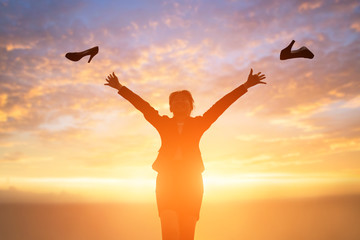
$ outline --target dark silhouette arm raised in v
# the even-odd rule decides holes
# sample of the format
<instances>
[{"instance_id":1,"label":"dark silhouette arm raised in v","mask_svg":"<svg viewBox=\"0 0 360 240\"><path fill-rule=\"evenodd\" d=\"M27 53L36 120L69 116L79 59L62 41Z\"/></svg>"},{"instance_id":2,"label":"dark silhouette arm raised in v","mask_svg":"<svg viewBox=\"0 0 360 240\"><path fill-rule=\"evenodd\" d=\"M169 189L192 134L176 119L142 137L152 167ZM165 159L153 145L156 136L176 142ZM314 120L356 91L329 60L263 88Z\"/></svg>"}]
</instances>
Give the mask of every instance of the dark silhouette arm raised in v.
<instances>
[{"instance_id":1,"label":"dark silhouette arm raised in v","mask_svg":"<svg viewBox=\"0 0 360 240\"><path fill-rule=\"evenodd\" d=\"M267 84L261 80L266 79L265 75L260 72L256 74L253 74L253 69L251 69L247 81L243 84L236 88L216 102L209 110L204 113L202 118L204 130L205 129L209 128L212 123L232 104L240 97L247 92L247 89L254 86L258 84ZM107 83L104 84L116 89L117 89L119 94L127 100L137 109L144 114L145 119L148 121L156 128L161 120L161 116L159 115L158 111L154 109L151 105L129 89L121 84L118 79L114 72L106 78Z\"/></svg>"},{"instance_id":2,"label":"dark silhouette arm raised in v","mask_svg":"<svg viewBox=\"0 0 360 240\"><path fill-rule=\"evenodd\" d=\"M253 69L251 69L247 81L243 84L236 88L234 90L227 94L219 100L207 111L203 114L204 127L207 129L213 123L218 119L218 117L222 115L225 110L244 94L246 93L248 88L252 87L258 84L266 84L266 82L261 81L266 78L265 75L260 72L256 74L253 74Z\"/></svg>"},{"instance_id":3,"label":"dark silhouette arm raised in v","mask_svg":"<svg viewBox=\"0 0 360 240\"><path fill-rule=\"evenodd\" d=\"M142 112L146 120L149 122L156 128L161 118L157 110L154 109L151 105L129 89L121 84L120 83L117 77L114 72L113 73L109 75L106 79L107 83L103 84L109 86L118 90L118 94L119 94L127 100L137 109L141 112Z\"/></svg>"}]
</instances>

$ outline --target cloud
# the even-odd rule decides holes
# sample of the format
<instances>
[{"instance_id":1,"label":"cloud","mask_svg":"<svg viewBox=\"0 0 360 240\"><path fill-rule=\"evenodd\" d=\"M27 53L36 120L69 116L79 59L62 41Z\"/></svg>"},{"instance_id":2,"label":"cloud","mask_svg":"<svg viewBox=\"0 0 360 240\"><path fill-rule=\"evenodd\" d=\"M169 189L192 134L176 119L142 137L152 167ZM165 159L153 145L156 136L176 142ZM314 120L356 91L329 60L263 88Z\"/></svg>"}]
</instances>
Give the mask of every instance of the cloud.
<instances>
[{"instance_id":1,"label":"cloud","mask_svg":"<svg viewBox=\"0 0 360 240\"><path fill-rule=\"evenodd\" d=\"M0 162L14 162L18 161L22 159L24 155L23 153L19 151L15 151L15 152L6 153L1 156L0 157Z\"/></svg>"},{"instance_id":2,"label":"cloud","mask_svg":"<svg viewBox=\"0 0 360 240\"><path fill-rule=\"evenodd\" d=\"M160 144L156 131L149 126L140 114L113 90L103 85L106 76L115 70L121 82L152 104L162 114L170 114L168 107L168 95L172 90L189 89L194 95L196 107L194 115L200 115L225 94L246 81L250 68L267 74L267 85L254 87L225 112L205 138L210 161L221 157L225 159L243 159L248 162L247 168L257 167L263 170L305 165L317 166L326 163L325 158L316 159L316 154L344 153L358 150L359 90L358 69L360 45L358 36L357 1L329 1L298 3L286 1L258 1L250 2L238 1L186 1L161 3L154 1L123 3L109 2L99 5L91 1L39 1L28 3L11 1L0 8L0 148L7 163L20 163L21 157L30 155L26 161L53 157L50 162L62 169L70 162L74 164L74 168L100 168L124 166L129 159L139 159L140 165L150 165ZM296 40L294 49L306 46L314 52L315 59L279 60L279 53L292 39ZM64 57L66 52L83 50L96 45L100 46L100 53L88 65L87 57L78 62L71 62ZM19 154L16 149L26 143L32 145ZM43 152L41 146L46 146L47 150ZM218 139L227 139L219 144Z\"/></svg>"},{"instance_id":3,"label":"cloud","mask_svg":"<svg viewBox=\"0 0 360 240\"><path fill-rule=\"evenodd\" d=\"M360 96L357 96L345 102L341 107L343 108L347 108L354 109L354 110L358 108L360 108Z\"/></svg>"},{"instance_id":4,"label":"cloud","mask_svg":"<svg viewBox=\"0 0 360 240\"><path fill-rule=\"evenodd\" d=\"M303 2L298 8L298 9L300 12L305 11L313 10L318 8L322 6L322 2L320 1L316 2Z\"/></svg>"},{"instance_id":5,"label":"cloud","mask_svg":"<svg viewBox=\"0 0 360 240\"><path fill-rule=\"evenodd\" d=\"M351 24L350 28L355 30L356 32L360 32L360 22L355 22Z\"/></svg>"},{"instance_id":6,"label":"cloud","mask_svg":"<svg viewBox=\"0 0 360 240\"><path fill-rule=\"evenodd\" d=\"M81 2L65 1L55 3L52 1L38 1L30 3L25 3L18 1L12 1L1 8L1 23L0 34L1 44L10 51L16 48L24 49L24 46L31 49L40 44L46 43L53 40L53 37L61 37L69 23L68 18L64 17L66 14L70 14L76 12L82 4Z\"/></svg>"}]
</instances>

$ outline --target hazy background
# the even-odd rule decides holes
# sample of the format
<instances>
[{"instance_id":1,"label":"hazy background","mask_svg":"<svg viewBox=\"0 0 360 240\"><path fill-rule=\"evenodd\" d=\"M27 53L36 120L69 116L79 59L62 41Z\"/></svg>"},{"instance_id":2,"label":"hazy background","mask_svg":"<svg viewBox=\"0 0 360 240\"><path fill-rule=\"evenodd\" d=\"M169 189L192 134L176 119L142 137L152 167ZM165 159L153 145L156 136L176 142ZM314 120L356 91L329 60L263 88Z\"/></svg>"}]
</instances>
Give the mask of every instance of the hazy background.
<instances>
[{"instance_id":1,"label":"hazy background","mask_svg":"<svg viewBox=\"0 0 360 240\"><path fill-rule=\"evenodd\" d=\"M0 202L8 204L113 203L121 210L124 204L147 206L143 220L148 224L154 221L157 237L160 232L154 197L156 173L150 168L160 146L158 134L132 106L104 84L106 76L114 71L122 83L140 95L162 114L171 115L168 108L168 96L173 90L186 89L191 91L195 100L194 116L202 114L225 94L246 81L250 68L266 74L268 84L252 88L226 111L202 138L201 148L206 170L204 174L205 188L203 214L199 223L197 239L212 239L200 233L206 229L213 229L220 224L211 219L227 219L229 215L210 211L205 206L215 204L217 209L230 201L226 211L236 212L237 204L254 204L247 213L254 218L272 216L283 222L296 221L298 213L286 212L286 217L272 213L252 212L258 208L256 201L282 201L289 198L296 202L285 206L314 213L314 219L325 219L315 211L327 211L325 225L343 234L355 232L354 222L328 222L340 213L349 214L347 219L358 216L360 185L360 80L360 1L323 0L319 1L252 0L246 1L152 1L15 1L0 0ZM314 59L294 59L280 62L278 53L294 39L294 50L306 45L315 55ZM67 52L81 51L99 45L99 54L88 64L88 57L73 63L64 57ZM235 218L249 233L265 234L264 225ZM323 205L323 195L338 199L334 205ZM227 232L236 239L242 234L232 228ZM309 201L302 207L295 207L300 198ZM8 212L12 216L16 216L14 226L24 217ZM299 225L293 224L288 233L300 230ZM136 216L136 212L120 215L111 212L112 216ZM2 204L1 209L21 211ZM6 214L0 211L0 219L8 219ZM220 228L217 233L223 233L226 228ZM353 199L351 204L346 204L347 199ZM341 210L335 213L332 206ZM303 222L311 221L304 216ZM277 221L268 219L271 224Z\"/></svg>"},{"instance_id":2,"label":"hazy background","mask_svg":"<svg viewBox=\"0 0 360 240\"><path fill-rule=\"evenodd\" d=\"M360 196L349 196L338 197L305 198L274 200L230 201L220 203L211 203L207 200L203 203L200 216L195 235L195 240L236 240L240 239L257 240L267 239L272 240L337 240L341 239L352 240L358 240L360 235L358 224L360 220ZM156 205L147 203L99 204L78 203L74 204L23 204L0 204L0 238L6 240L61 240L65 239L70 240L86 239L91 240L103 239L108 240L129 240L142 239L157 240L161 239L160 221L157 215Z\"/></svg>"}]
</instances>

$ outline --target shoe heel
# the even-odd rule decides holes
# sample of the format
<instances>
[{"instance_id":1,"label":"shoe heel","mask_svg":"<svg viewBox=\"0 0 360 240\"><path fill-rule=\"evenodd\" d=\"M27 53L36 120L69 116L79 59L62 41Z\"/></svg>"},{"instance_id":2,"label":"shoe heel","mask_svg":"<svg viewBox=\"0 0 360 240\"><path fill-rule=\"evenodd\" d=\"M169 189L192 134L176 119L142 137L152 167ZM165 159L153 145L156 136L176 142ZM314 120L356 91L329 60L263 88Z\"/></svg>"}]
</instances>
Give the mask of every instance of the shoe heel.
<instances>
[{"instance_id":1,"label":"shoe heel","mask_svg":"<svg viewBox=\"0 0 360 240\"><path fill-rule=\"evenodd\" d=\"M96 54L92 54L91 56L90 54L90 57L88 61L88 63L90 63L92 59Z\"/></svg>"},{"instance_id":2,"label":"shoe heel","mask_svg":"<svg viewBox=\"0 0 360 240\"><path fill-rule=\"evenodd\" d=\"M97 45L96 47L95 47L91 49L90 50L90 57L88 63L90 63L90 62L94 56L98 53L99 49Z\"/></svg>"}]
</instances>

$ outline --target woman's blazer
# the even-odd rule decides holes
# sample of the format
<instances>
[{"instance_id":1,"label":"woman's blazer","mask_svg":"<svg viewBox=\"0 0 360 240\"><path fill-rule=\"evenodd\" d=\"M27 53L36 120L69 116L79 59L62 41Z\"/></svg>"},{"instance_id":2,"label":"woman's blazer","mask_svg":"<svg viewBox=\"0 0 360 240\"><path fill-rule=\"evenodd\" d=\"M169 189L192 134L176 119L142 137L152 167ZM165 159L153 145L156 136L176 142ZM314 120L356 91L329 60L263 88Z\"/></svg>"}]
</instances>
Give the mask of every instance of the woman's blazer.
<instances>
[{"instance_id":1,"label":"woman's blazer","mask_svg":"<svg viewBox=\"0 0 360 240\"><path fill-rule=\"evenodd\" d=\"M248 91L243 85L241 85L229 93L219 100L207 111L202 116L190 117L184 122L184 124L180 135L177 124L175 120L165 115L161 116L159 114L150 104L126 87L122 87L118 93L132 104L136 108L143 113L146 120L156 128L161 138L161 146L157 157L152 166L153 169L159 173L173 173L177 172L196 173L200 173L204 171L204 166L199 147L200 139L203 134L229 106L237 100L237 99ZM181 157L179 159L179 153Z\"/></svg>"}]
</instances>

